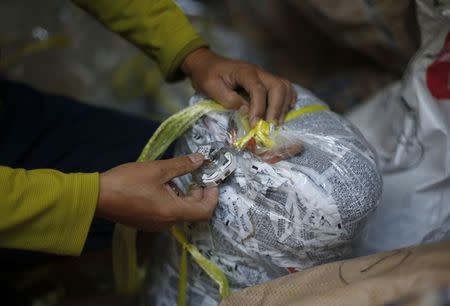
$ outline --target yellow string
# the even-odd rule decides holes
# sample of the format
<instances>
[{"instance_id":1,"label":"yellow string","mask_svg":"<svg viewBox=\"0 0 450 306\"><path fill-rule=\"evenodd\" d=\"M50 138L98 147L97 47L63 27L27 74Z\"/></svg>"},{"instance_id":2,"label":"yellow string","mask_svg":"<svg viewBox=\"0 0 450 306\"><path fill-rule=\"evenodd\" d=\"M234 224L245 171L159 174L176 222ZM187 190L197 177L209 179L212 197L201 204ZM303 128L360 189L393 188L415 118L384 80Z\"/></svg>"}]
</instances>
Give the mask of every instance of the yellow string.
<instances>
[{"instance_id":1,"label":"yellow string","mask_svg":"<svg viewBox=\"0 0 450 306\"><path fill-rule=\"evenodd\" d=\"M117 223L114 229L112 243L112 263L116 289L118 293L126 295L131 295L137 292L140 286L142 279L139 278L137 260L136 237L137 233L136 229Z\"/></svg>"},{"instance_id":2,"label":"yellow string","mask_svg":"<svg viewBox=\"0 0 450 306\"><path fill-rule=\"evenodd\" d=\"M229 293L229 286L228 281L224 273L213 263L201 254L195 245L189 243L186 237L185 230L182 230L176 226L171 228L171 232L177 241L181 244L183 249L187 249L189 253L193 258L196 263L207 273L210 278L214 280L219 287L219 292L222 298L228 297ZM184 284L179 284L178 301L180 301L180 294L182 296L181 300L185 303L185 297L187 293L187 285L186 287L187 277L183 275ZM187 271L187 259L186 261L187 254L184 255L185 258L183 258L183 252L180 262L180 281L181 279L181 271ZM178 303L178 306L183 306L186 304L182 304Z\"/></svg>"},{"instance_id":3,"label":"yellow string","mask_svg":"<svg viewBox=\"0 0 450 306\"><path fill-rule=\"evenodd\" d=\"M236 140L233 145L237 148L241 150L244 148L251 139L255 139L256 143L261 145L267 148L272 148L274 145L274 141L273 136L276 135L276 131L275 125L264 120L261 119L256 123L255 127L247 131L246 135ZM329 110L328 106L320 104L312 104L288 113L283 122L287 122L296 118L302 115L322 111ZM248 126L248 121L247 119L241 117L241 124L244 126ZM247 122L246 124L243 123Z\"/></svg>"},{"instance_id":4,"label":"yellow string","mask_svg":"<svg viewBox=\"0 0 450 306\"><path fill-rule=\"evenodd\" d=\"M323 111L325 111L329 110L329 107L325 105L321 104L311 104L293 111L289 112L286 116L283 122L287 122L297 118L302 115Z\"/></svg>"},{"instance_id":5,"label":"yellow string","mask_svg":"<svg viewBox=\"0 0 450 306\"><path fill-rule=\"evenodd\" d=\"M271 139L270 134L274 129L274 125L262 119L260 119L256 124L254 128L250 129L247 134L235 141L234 146L239 149L243 149L248 142L253 138L259 143L268 148L271 148L274 144L273 140Z\"/></svg>"},{"instance_id":6,"label":"yellow string","mask_svg":"<svg viewBox=\"0 0 450 306\"><path fill-rule=\"evenodd\" d=\"M183 230L185 231L178 233L177 229L174 225L171 229L173 235L181 245L181 252L180 265L179 278L178 287L177 306L186 306L187 302L186 300L187 292L187 275L188 271L187 270L188 266L187 249L187 245L188 245L186 237L180 237L186 232L186 228L184 225ZM178 237L184 238L185 239L176 238Z\"/></svg>"}]
</instances>

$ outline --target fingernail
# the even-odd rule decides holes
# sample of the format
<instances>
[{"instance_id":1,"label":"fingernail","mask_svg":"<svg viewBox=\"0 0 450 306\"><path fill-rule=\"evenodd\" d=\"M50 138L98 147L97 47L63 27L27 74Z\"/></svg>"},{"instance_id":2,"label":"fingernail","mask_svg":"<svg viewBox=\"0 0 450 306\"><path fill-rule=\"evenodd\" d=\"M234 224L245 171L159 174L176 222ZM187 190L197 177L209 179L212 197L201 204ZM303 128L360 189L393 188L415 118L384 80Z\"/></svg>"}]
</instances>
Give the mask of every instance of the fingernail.
<instances>
[{"instance_id":1,"label":"fingernail","mask_svg":"<svg viewBox=\"0 0 450 306\"><path fill-rule=\"evenodd\" d=\"M192 162L193 163L197 165L198 164L199 164L203 163L204 157L202 154L198 153L195 153L188 155L189 158Z\"/></svg>"},{"instance_id":2,"label":"fingernail","mask_svg":"<svg viewBox=\"0 0 450 306\"><path fill-rule=\"evenodd\" d=\"M241 106L239 110L240 113L245 115L248 114L249 108L248 106L244 104L244 105Z\"/></svg>"},{"instance_id":3,"label":"fingernail","mask_svg":"<svg viewBox=\"0 0 450 306\"><path fill-rule=\"evenodd\" d=\"M259 118L257 117L252 117L250 121L252 126L255 126L256 124L259 120Z\"/></svg>"}]
</instances>

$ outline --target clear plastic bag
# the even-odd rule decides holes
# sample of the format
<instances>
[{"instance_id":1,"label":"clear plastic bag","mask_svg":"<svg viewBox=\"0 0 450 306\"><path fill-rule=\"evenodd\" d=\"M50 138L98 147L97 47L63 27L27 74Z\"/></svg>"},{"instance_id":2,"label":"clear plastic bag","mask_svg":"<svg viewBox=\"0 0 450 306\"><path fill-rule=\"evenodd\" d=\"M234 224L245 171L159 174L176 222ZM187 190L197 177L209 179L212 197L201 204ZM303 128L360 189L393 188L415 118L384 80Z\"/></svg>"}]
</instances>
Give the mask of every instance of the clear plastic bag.
<instances>
[{"instance_id":1,"label":"clear plastic bag","mask_svg":"<svg viewBox=\"0 0 450 306\"><path fill-rule=\"evenodd\" d=\"M218 143L233 148L237 168L220 185L219 203L210 222L189 225L188 237L201 253L224 272L233 290L261 283L277 277L305 269L323 263L352 256L351 241L369 213L376 207L380 197L382 184L373 153L364 139L354 127L335 113L325 109L325 105L306 90L296 86L298 97L293 118L278 128L270 127L266 134L272 143L263 145L264 140L249 140L242 149L236 148L235 143L248 133L236 112L214 112L203 117L178 141L176 155L182 155L197 152L203 144ZM170 242L167 256L160 256L161 260L153 270L154 280L148 293L149 305L174 305L176 300L179 263L179 248L172 238L167 238ZM213 281L193 262L189 266L188 305L215 305L219 300L219 295ZM177 184L186 191L192 182L192 175L179 178ZM205 98L196 94L189 103L196 103Z\"/></svg>"}]
</instances>

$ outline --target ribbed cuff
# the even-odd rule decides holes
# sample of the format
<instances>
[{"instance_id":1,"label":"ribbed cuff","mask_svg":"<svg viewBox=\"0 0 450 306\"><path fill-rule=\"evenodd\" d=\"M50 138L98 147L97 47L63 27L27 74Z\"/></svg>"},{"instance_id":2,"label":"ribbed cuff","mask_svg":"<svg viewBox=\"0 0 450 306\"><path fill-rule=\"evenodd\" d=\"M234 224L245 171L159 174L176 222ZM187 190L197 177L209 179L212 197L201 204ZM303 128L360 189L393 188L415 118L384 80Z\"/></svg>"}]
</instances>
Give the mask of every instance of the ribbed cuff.
<instances>
[{"instance_id":1,"label":"ribbed cuff","mask_svg":"<svg viewBox=\"0 0 450 306\"><path fill-rule=\"evenodd\" d=\"M72 193L73 201L67 201L72 203L72 210L70 213L70 220L67 221L72 223L66 228L66 232L62 237L67 245L67 250L70 255L80 255L82 251L96 210L99 193L99 173L93 173L87 174L83 173L70 174L69 180L72 182L67 182L66 186L73 189L66 194Z\"/></svg>"},{"instance_id":2,"label":"ribbed cuff","mask_svg":"<svg viewBox=\"0 0 450 306\"><path fill-rule=\"evenodd\" d=\"M165 77L166 81L171 82L177 81L185 77L180 68L186 56L195 50L199 48L208 46L207 42L199 36L194 39L189 41L182 47L178 49L173 50L179 50L177 53L173 55L173 59L167 62L169 65L166 67L161 66L161 71Z\"/></svg>"}]
</instances>

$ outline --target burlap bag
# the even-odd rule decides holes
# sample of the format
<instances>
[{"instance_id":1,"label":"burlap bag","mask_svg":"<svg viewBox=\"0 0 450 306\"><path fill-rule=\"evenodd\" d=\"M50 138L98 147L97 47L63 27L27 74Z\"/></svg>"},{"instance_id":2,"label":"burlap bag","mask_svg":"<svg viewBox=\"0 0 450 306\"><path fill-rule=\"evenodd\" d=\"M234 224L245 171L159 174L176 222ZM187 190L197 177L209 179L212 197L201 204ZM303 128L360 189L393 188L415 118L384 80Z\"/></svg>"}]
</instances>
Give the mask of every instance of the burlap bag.
<instances>
[{"instance_id":1,"label":"burlap bag","mask_svg":"<svg viewBox=\"0 0 450 306\"><path fill-rule=\"evenodd\" d=\"M340 305L346 306L357 305L380 305L420 291L450 283L450 241L435 244L403 249L347 260L340 261L315 267L305 271L293 274L256 286L234 293L219 305L224 306L303 305L301 306L331 305L335 306Z\"/></svg>"}]
</instances>

